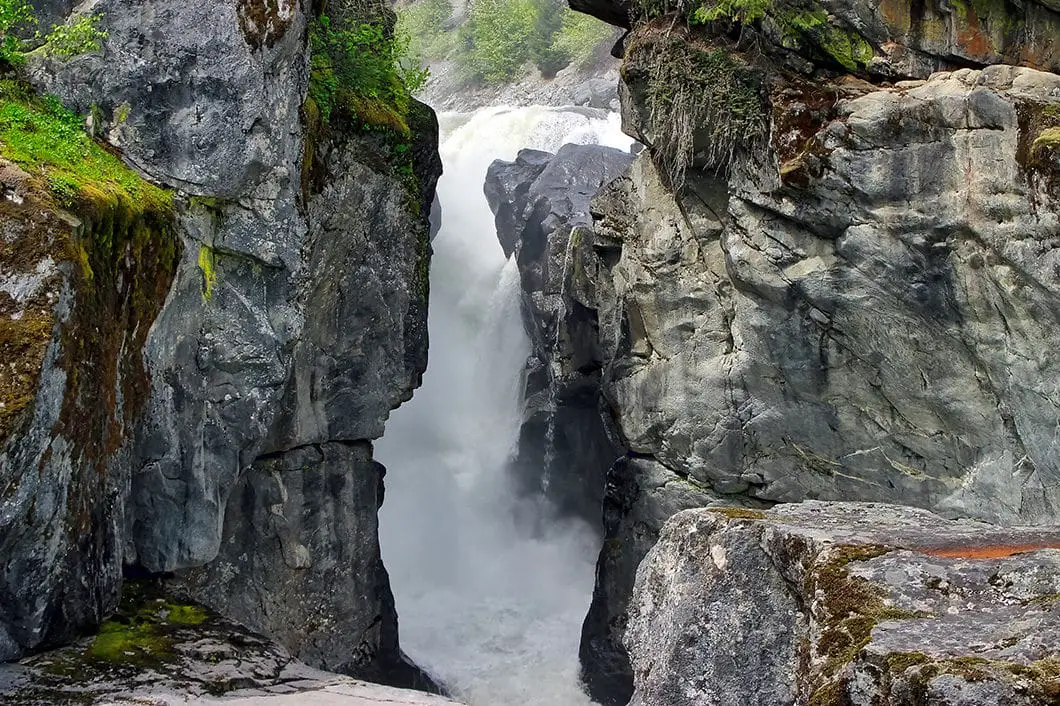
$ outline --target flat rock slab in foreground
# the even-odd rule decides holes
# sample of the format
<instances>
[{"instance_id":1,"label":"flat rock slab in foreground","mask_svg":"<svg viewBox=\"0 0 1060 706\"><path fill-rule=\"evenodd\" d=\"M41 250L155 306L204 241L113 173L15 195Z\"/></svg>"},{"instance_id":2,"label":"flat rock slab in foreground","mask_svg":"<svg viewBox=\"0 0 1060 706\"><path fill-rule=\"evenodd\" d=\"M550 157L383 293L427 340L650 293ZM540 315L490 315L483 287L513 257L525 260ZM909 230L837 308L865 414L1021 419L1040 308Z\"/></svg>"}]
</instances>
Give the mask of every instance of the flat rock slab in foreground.
<instances>
[{"instance_id":1,"label":"flat rock slab in foreground","mask_svg":"<svg viewBox=\"0 0 1060 706\"><path fill-rule=\"evenodd\" d=\"M460 706L449 699L420 692L378 685L315 669L293 658L284 647L198 605L175 602L152 587L134 586L127 594L117 614L103 624L99 634L54 651L29 657L16 664L0 664L0 704L6 706L159 706L227 704L234 706L359 706Z\"/></svg>"},{"instance_id":2,"label":"flat rock slab in foreground","mask_svg":"<svg viewBox=\"0 0 1060 706\"><path fill-rule=\"evenodd\" d=\"M737 509L691 510L674 515L639 570L625 640L632 657L636 692L630 706L756 705L867 706L922 704L933 706L1033 706L1060 703L1060 528L1002 528L976 522L946 520L924 510L871 503L813 502L779 505L766 512Z\"/></svg>"}]
</instances>

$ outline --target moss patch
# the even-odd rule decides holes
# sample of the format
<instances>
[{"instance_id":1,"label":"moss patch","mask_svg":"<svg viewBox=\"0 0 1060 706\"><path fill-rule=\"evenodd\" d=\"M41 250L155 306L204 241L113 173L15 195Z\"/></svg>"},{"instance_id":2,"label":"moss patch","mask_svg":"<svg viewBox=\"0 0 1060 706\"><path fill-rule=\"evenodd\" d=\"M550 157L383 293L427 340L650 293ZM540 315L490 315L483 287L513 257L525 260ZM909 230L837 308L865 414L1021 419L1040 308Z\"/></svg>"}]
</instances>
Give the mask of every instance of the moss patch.
<instances>
[{"instance_id":1,"label":"moss patch","mask_svg":"<svg viewBox=\"0 0 1060 706\"><path fill-rule=\"evenodd\" d=\"M131 215L158 214L170 215L172 211L172 194L146 181L85 132L81 118L67 109L55 98L37 96L31 87L15 81L3 80L0 84L0 154L17 164L33 176L42 178L60 204L83 215L103 217L105 211L125 210Z\"/></svg>"},{"instance_id":2,"label":"moss patch","mask_svg":"<svg viewBox=\"0 0 1060 706\"><path fill-rule=\"evenodd\" d=\"M55 260L76 262L65 275L64 287L73 295L69 314L59 327L59 365L67 374L63 403L55 432L68 438L76 454L103 473L106 463L127 436L126 425L140 410L149 392L149 379L141 354L148 332L167 295L179 255L179 244L173 232L172 194L145 181L105 147L85 133L80 118L53 99L38 96L25 84L0 80L0 155L24 169L31 183L22 185L55 220L66 222L61 235L52 236L37 227L34 238L58 237L53 249ZM71 479L68 531L78 545L92 546L92 532L106 524L99 515L104 504L104 485L80 472ZM23 348L24 358L32 361L40 352L39 338L48 328L48 315L44 314L21 332L39 341ZM18 345L17 336L9 335L8 344Z\"/></svg>"},{"instance_id":3,"label":"moss patch","mask_svg":"<svg viewBox=\"0 0 1060 706\"><path fill-rule=\"evenodd\" d=\"M40 280L33 293L25 293L21 302L6 292L0 292L0 360L5 361L0 367L0 447L28 416L31 411L46 350L53 337L55 297L62 288L62 276L58 268L62 263L78 261L80 253L73 243L71 223L60 217L47 190L11 163L0 161L0 182L22 195L22 204L7 198L0 199L0 222L4 235L0 240L0 272L16 281ZM50 265L53 274L40 276Z\"/></svg>"},{"instance_id":4,"label":"moss patch","mask_svg":"<svg viewBox=\"0 0 1060 706\"><path fill-rule=\"evenodd\" d=\"M1027 664L970 656L948 659L940 659L917 653L898 653L888 656L888 673L883 683L884 693L893 693L895 684L901 683L905 685L902 693L912 697L912 703L926 703L931 681L942 676L953 676L972 683L992 681L1007 684L1017 692L1026 696L1029 703L1055 704L1060 696L1060 658L1048 658Z\"/></svg>"},{"instance_id":5,"label":"moss patch","mask_svg":"<svg viewBox=\"0 0 1060 706\"><path fill-rule=\"evenodd\" d=\"M832 24L829 20L829 15L823 8L812 10L792 11L779 14L777 20L784 34L785 44L792 48L815 49L820 58L833 61L850 72L863 72L874 56L874 50L871 44L858 33Z\"/></svg>"},{"instance_id":6,"label":"moss patch","mask_svg":"<svg viewBox=\"0 0 1060 706\"><path fill-rule=\"evenodd\" d=\"M52 98L37 96L29 86L10 80L0 81L0 156L19 166L28 178L8 169L4 182L18 187L27 201L22 206L6 200L0 207L0 217L22 236L0 244L0 259L6 271L26 273L47 256L57 263L74 262L65 282L74 295L73 309L60 331L60 365L69 373L59 430L66 433L79 449L100 462L120 444L125 419L138 410L148 387L140 352L149 327L164 300L176 264L178 245L172 233L172 195L144 180L84 131L81 119ZM43 356L52 336L54 300L42 299L26 303L0 302L0 344L5 360L18 361L13 369L0 374L0 440L5 439L32 402ZM43 287L53 297L64 287L60 277ZM84 506L79 513L82 529L88 513ZM61 214L64 210L76 215L76 219Z\"/></svg>"},{"instance_id":7,"label":"moss patch","mask_svg":"<svg viewBox=\"0 0 1060 706\"><path fill-rule=\"evenodd\" d=\"M830 684L843 667L853 661L870 640L872 630L877 623L888 620L909 619L928 616L894 608L886 605L882 591L868 581L850 575L847 568L851 562L865 561L894 551L894 547L878 545L860 545L856 546L840 546L833 549L809 573L806 579L805 595L814 598L812 613L821 630L815 650L825 663L816 676L817 691L835 689Z\"/></svg>"},{"instance_id":8,"label":"moss patch","mask_svg":"<svg viewBox=\"0 0 1060 706\"><path fill-rule=\"evenodd\" d=\"M722 515L730 519L762 520L766 518L766 514L760 511L747 508L733 507L709 507L708 511Z\"/></svg>"},{"instance_id":9,"label":"moss patch","mask_svg":"<svg viewBox=\"0 0 1060 706\"><path fill-rule=\"evenodd\" d=\"M1035 140L1032 145L1032 151L1036 152L1040 150L1049 150L1051 151L1060 150L1060 127L1054 127L1043 130Z\"/></svg>"},{"instance_id":10,"label":"moss patch","mask_svg":"<svg viewBox=\"0 0 1060 706\"><path fill-rule=\"evenodd\" d=\"M209 300L211 299L217 279L216 264L216 257L214 249L204 244L200 246L198 258L198 263L202 276L202 291L204 299Z\"/></svg>"}]
</instances>

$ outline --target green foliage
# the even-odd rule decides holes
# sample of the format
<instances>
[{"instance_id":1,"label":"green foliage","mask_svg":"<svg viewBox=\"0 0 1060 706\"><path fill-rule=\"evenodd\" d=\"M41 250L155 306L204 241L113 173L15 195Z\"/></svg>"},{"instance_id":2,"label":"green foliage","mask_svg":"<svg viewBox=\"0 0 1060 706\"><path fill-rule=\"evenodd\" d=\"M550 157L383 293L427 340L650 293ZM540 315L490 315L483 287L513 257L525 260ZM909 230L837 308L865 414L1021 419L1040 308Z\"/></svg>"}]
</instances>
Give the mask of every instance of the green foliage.
<instances>
[{"instance_id":1,"label":"green foliage","mask_svg":"<svg viewBox=\"0 0 1060 706\"><path fill-rule=\"evenodd\" d=\"M383 24L348 21L339 25L333 24L328 16L323 15L312 23L310 31L311 65L309 96L318 108L324 125L329 123L335 110L339 110L371 126L385 126L407 135L409 130L405 121L413 93L421 89L427 80L428 72L410 59L410 40L407 34L389 32Z\"/></svg>"},{"instance_id":2,"label":"green foliage","mask_svg":"<svg viewBox=\"0 0 1060 706\"><path fill-rule=\"evenodd\" d=\"M60 202L68 206L78 200L104 204L123 202L135 210L169 211L172 204L171 194L147 182L92 139L84 130L81 118L66 108L54 97L39 97L26 85L9 80L0 82L0 155L18 164L30 174L42 177Z\"/></svg>"},{"instance_id":3,"label":"green foliage","mask_svg":"<svg viewBox=\"0 0 1060 706\"><path fill-rule=\"evenodd\" d=\"M599 45L611 38L614 32L611 26L583 13L568 11L563 14L563 22L558 31L552 40L552 47L557 51L567 57L570 62L577 64L584 64L591 58Z\"/></svg>"},{"instance_id":4,"label":"green foliage","mask_svg":"<svg viewBox=\"0 0 1060 706\"><path fill-rule=\"evenodd\" d=\"M51 55L67 58L94 51L98 51L102 45L102 41L107 38L107 33L99 29L99 24L102 19L102 15L97 14L81 16L66 24L56 26L46 39L45 44L45 51Z\"/></svg>"},{"instance_id":5,"label":"green foliage","mask_svg":"<svg viewBox=\"0 0 1060 706\"><path fill-rule=\"evenodd\" d=\"M538 7L532 0L474 0L468 9L467 21L461 31L462 49L460 60L472 78L487 83L502 83L513 79L532 56L539 12Z\"/></svg>"},{"instance_id":6,"label":"green foliage","mask_svg":"<svg viewBox=\"0 0 1060 706\"><path fill-rule=\"evenodd\" d=\"M0 63L5 63L10 66L19 66L25 63L24 57L20 50L20 41L16 33L20 31L26 31L37 24L32 7L27 0L0 0Z\"/></svg>"},{"instance_id":7,"label":"green foliage","mask_svg":"<svg viewBox=\"0 0 1060 706\"><path fill-rule=\"evenodd\" d=\"M453 6L451 0L422 0L399 12L398 17L397 32L411 38L409 50L411 55L422 62L445 57L456 47L457 32L452 28L447 28L446 24L453 14Z\"/></svg>"},{"instance_id":8,"label":"green foliage","mask_svg":"<svg viewBox=\"0 0 1060 706\"><path fill-rule=\"evenodd\" d=\"M777 18L788 42L798 43L800 39L805 39L818 48L826 55L850 71L855 71L865 68L874 56L873 46L858 34L835 26L829 22L828 13L823 10L785 13Z\"/></svg>"},{"instance_id":9,"label":"green foliage","mask_svg":"<svg viewBox=\"0 0 1060 706\"><path fill-rule=\"evenodd\" d=\"M767 11L773 7L773 0L709 0L704 4L699 6L692 13L689 20L693 23L704 23L712 21L723 20L745 24L758 20L765 16Z\"/></svg>"},{"instance_id":10,"label":"green foliage","mask_svg":"<svg viewBox=\"0 0 1060 706\"><path fill-rule=\"evenodd\" d=\"M550 77L573 62L584 62L592 55L597 46L612 35L613 29L608 25L592 17L571 11L562 0L473 0L468 12L467 23L461 28L458 58L472 80L484 83L497 84L511 81L532 61L545 77Z\"/></svg>"}]
</instances>

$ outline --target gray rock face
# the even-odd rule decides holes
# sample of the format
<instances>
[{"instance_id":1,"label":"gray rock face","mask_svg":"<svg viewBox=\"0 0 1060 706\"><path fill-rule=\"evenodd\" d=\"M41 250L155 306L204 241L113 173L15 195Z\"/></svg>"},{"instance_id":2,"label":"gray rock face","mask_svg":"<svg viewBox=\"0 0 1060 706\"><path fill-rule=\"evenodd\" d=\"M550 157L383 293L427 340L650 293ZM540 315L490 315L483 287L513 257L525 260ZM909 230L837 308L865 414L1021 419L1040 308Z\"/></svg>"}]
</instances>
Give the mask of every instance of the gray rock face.
<instances>
[{"instance_id":1,"label":"gray rock face","mask_svg":"<svg viewBox=\"0 0 1060 706\"><path fill-rule=\"evenodd\" d=\"M641 159L628 181L613 187L636 195L632 211L653 203L656 221L638 215L631 229L622 211L601 200L602 226L624 245L612 275L616 306L601 332L620 332L605 387L628 446L724 494L777 502L819 498L895 501L1003 523L1055 523L1060 505L1056 482L1060 466L1051 431L1058 404L1047 381L1056 362L1046 341L1060 340L1055 311L1058 291L1052 267L1060 208L1050 175L1022 156L1038 134L1019 115L1058 103L1060 76L1000 66L939 76L930 81L841 100L836 115L812 137L825 153L813 167L785 162L780 154L741 165L727 182L697 178L693 187L706 196L682 198L688 222L665 202L649 160Z\"/></svg>"},{"instance_id":2,"label":"gray rock face","mask_svg":"<svg viewBox=\"0 0 1060 706\"><path fill-rule=\"evenodd\" d=\"M1060 629L1060 530L1035 528L1003 528L970 521L953 522L917 509L873 504L808 502L796 505L779 505L767 512L691 510L674 515L639 570L625 638L632 656L636 689L631 706L849 704L1049 704L1060 691L1060 675L1057 671Z\"/></svg>"},{"instance_id":3,"label":"gray rock face","mask_svg":"<svg viewBox=\"0 0 1060 706\"><path fill-rule=\"evenodd\" d=\"M950 516L969 516L1003 524L1055 524L1060 516L1059 461L1052 439L1059 400L1052 389L1058 288L1053 266L1060 213L1056 148L1047 131L1060 126L1060 79L1055 74L1004 66L962 70L884 89L853 80L804 82L765 63L763 84L769 92L771 140L739 155L728 172L690 170L684 190L675 199L648 152L594 201L592 241L605 267L580 273L571 288L595 291L603 394L625 447L728 502L746 504L822 499L880 501L922 506ZM630 682L608 677L623 658L609 625L622 623L623 571L601 571L582 645L584 673L597 698L620 704ZM624 69L623 108L626 131L655 146L672 137L654 123L645 98L659 30L649 25L632 33ZM601 565L637 562L636 554Z\"/></svg>"},{"instance_id":4,"label":"gray rock face","mask_svg":"<svg viewBox=\"0 0 1060 706\"><path fill-rule=\"evenodd\" d=\"M654 544L663 525L669 517L682 510L716 504L717 495L677 475L658 462L644 458L625 458L619 460L608 470L603 507L605 542L598 560L595 586L590 608L583 624L579 655L583 670L582 675L593 698L603 703L627 704L632 694L631 666L622 642L627 627L627 610L638 566Z\"/></svg>"},{"instance_id":5,"label":"gray rock face","mask_svg":"<svg viewBox=\"0 0 1060 706\"><path fill-rule=\"evenodd\" d=\"M379 138L337 126L312 137L312 159L303 164L307 131L300 113L307 83L306 6L302 2L245 0L205 3L158 2L138 5L99 0L78 8L103 14L104 50L61 63L41 56L30 66L34 82L79 110L103 114L102 132L130 163L158 182L179 190L176 230L184 246L172 287L141 348L150 388L137 424L129 423L113 460L107 502L90 508L106 522L107 573L55 572L49 584L24 583L51 596L70 595L65 613L36 611L42 626L18 634L5 658L37 646L55 625L91 625L115 606L122 562L147 572L177 572L179 581L208 603L283 641L293 652L312 662L375 677L413 679L397 648L395 615L374 532L382 469L371 461L371 440L380 436L388 411L409 397L425 368L429 209L438 175L437 124L426 106L415 106L408 120L415 133L411 151L420 191L410 193ZM240 596L228 596L200 582L206 575L226 586L237 566ZM384 12L382 4L332 3L332 13ZM87 585L103 597L89 602L76 596L76 585ZM268 594L273 602L249 606L243 598ZM56 393L42 383L37 399L54 401ZM24 551L42 541L26 535L18 540ZM349 578L350 591L335 591L332 582ZM304 469L291 463L319 453Z\"/></svg>"},{"instance_id":6,"label":"gray rock face","mask_svg":"<svg viewBox=\"0 0 1060 706\"><path fill-rule=\"evenodd\" d=\"M325 669L377 681L399 680L421 687L432 686L428 681L417 682L418 676L400 653L393 599L379 552L376 512L383 499L383 467L371 460L371 445L330 442L262 458L240 478L228 501L219 556L203 568L184 571L174 588L198 598L225 615L274 637L297 652L304 661Z\"/></svg>"},{"instance_id":7,"label":"gray rock face","mask_svg":"<svg viewBox=\"0 0 1060 706\"><path fill-rule=\"evenodd\" d=\"M613 148L565 144L556 155L524 149L513 163L495 161L487 173L484 192L496 217L497 233L506 254L514 254L519 267L523 294L523 317L533 345L526 392L527 408L514 467L529 491L544 493L561 512L574 512L598 524L604 472L620 453L606 415L601 413L600 378L602 359L599 351L594 296L587 288L574 289L579 270L599 267L598 257L581 235L590 225L589 202L602 186L617 177L628 167L633 157Z\"/></svg>"}]
</instances>

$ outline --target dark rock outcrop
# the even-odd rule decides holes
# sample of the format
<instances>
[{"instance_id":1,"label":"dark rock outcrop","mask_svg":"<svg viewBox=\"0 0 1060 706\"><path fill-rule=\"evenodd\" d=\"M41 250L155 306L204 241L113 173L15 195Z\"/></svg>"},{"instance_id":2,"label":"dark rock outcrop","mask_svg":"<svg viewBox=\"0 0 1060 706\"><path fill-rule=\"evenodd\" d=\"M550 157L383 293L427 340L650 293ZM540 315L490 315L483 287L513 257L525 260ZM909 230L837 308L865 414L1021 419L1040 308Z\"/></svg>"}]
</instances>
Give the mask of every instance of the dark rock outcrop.
<instances>
[{"instance_id":1,"label":"dark rock outcrop","mask_svg":"<svg viewBox=\"0 0 1060 706\"><path fill-rule=\"evenodd\" d=\"M517 477L528 491L543 494L561 512L578 514L594 524L598 523L605 471L620 451L601 411L600 382L602 359L597 344L595 301L590 290L573 288L579 270L599 267L598 256L580 234L590 224L589 201L604 184L619 176L633 160L628 153L600 146L564 145L556 155L524 149L514 162L493 162L486 176L485 193L496 218L497 232L505 254L516 258L521 276L523 319L533 347L528 366L525 419L520 433L519 452L513 464Z\"/></svg>"},{"instance_id":2,"label":"dark rock outcrop","mask_svg":"<svg viewBox=\"0 0 1060 706\"><path fill-rule=\"evenodd\" d=\"M1001 704L1046 706L1060 694L1060 529L1002 528L971 521L950 522L923 510L878 504L808 502L777 506L767 512L690 510L671 518L638 573L626 638L633 658L635 685L632 706L847 704Z\"/></svg>"},{"instance_id":3,"label":"dark rock outcrop","mask_svg":"<svg viewBox=\"0 0 1060 706\"><path fill-rule=\"evenodd\" d=\"M325 128L307 106L307 21L313 4L288 0L134 4L103 0L92 6L107 34L102 50L66 60L41 54L30 59L29 73L38 87L93 118L95 128L126 161L151 179L176 191L174 232L184 247L171 284L162 272L148 273L159 307L131 324L122 354L144 365L142 402L134 418L124 418L88 489L37 478L38 458L18 449L41 438L54 449L46 459L60 479L70 476L69 445L46 419L14 436L0 457L6 486L0 516L8 524L21 496L35 495L44 524L15 521L3 529L5 561L37 563L40 579L7 574L15 584L0 586L0 656L8 658L60 641L97 623L116 606L123 564L134 573L170 573L192 597L277 639L304 660L376 679L410 683L420 678L399 653L393 603L375 532L383 469L370 458L388 412L410 396L425 368L430 206L439 172L436 118L427 106L413 104L408 117L412 176L400 169L384 136L337 120ZM56 409L75 371L50 352L34 394L39 412ZM383 3L330 2L329 13L353 13L365 21L393 21ZM59 520L65 512L100 529L87 533ZM103 557L95 568L62 563L71 556ZM113 393L93 399L103 414L111 414ZM234 581L238 596L215 590ZM62 299L56 310L62 318L70 300ZM99 356L84 365L111 365ZM119 311L99 314L125 322Z\"/></svg>"}]
</instances>

